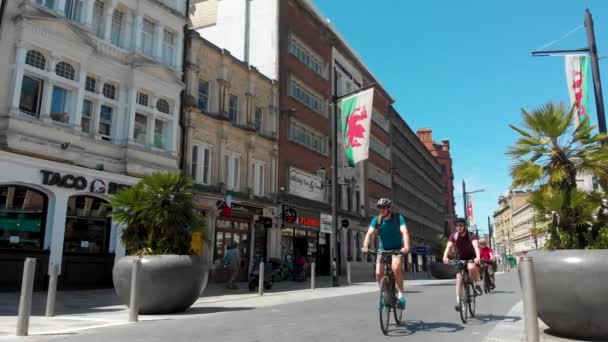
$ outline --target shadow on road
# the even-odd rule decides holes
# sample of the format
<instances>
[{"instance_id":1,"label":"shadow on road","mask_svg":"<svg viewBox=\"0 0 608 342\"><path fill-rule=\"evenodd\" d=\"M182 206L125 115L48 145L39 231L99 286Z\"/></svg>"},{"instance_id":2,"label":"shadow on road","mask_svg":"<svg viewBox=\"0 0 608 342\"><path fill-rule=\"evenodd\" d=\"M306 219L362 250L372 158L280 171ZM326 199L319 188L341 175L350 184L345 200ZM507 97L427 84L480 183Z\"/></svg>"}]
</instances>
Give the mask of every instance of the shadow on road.
<instances>
[{"instance_id":1,"label":"shadow on road","mask_svg":"<svg viewBox=\"0 0 608 342\"><path fill-rule=\"evenodd\" d=\"M175 313L171 315L180 315L203 314L207 314L223 312L228 312L239 311L252 310L256 308L250 307L191 307L186 311L179 313Z\"/></svg>"},{"instance_id":2,"label":"shadow on road","mask_svg":"<svg viewBox=\"0 0 608 342\"><path fill-rule=\"evenodd\" d=\"M486 324L492 322L504 321L505 322L514 323L520 321L522 318L518 316L507 316L488 314L478 314L468 322L467 325L481 325Z\"/></svg>"},{"instance_id":3,"label":"shadow on road","mask_svg":"<svg viewBox=\"0 0 608 342\"><path fill-rule=\"evenodd\" d=\"M451 286L455 286L455 284L453 283L442 283L438 284L430 284L420 285L418 286L429 287L436 287Z\"/></svg>"},{"instance_id":4,"label":"shadow on road","mask_svg":"<svg viewBox=\"0 0 608 342\"><path fill-rule=\"evenodd\" d=\"M403 323L392 330L389 330L389 336L396 337L409 336L414 334L423 332L438 333L454 333L463 330L464 326L458 324L446 322L429 322L409 320Z\"/></svg>"},{"instance_id":5,"label":"shadow on road","mask_svg":"<svg viewBox=\"0 0 608 342\"><path fill-rule=\"evenodd\" d=\"M498 290L490 292L490 294L513 294L516 292L514 291L509 291Z\"/></svg>"}]
</instances>

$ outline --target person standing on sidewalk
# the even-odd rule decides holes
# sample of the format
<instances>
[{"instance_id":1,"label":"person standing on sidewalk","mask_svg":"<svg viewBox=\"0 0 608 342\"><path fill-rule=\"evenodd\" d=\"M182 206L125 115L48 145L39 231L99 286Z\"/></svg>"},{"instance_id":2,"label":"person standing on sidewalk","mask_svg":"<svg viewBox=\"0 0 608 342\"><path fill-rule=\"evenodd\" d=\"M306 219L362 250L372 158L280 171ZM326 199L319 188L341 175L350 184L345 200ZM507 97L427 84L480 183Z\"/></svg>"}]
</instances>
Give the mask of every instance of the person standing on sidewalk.
<instances>
[{"instance_id":1,"label":"person standing on sidewalk","mask_svg":"<svg viewBox=\"0 0 608 342\"><path fill-rule=\"evenodd\" d=\"M238 245L233 240L227 248L225 259L225 266L229 272L229 278L228 283L226 286L227 289L236 289L239 287L235 283L236 279L238 276L240 268L240 257Z\"/></svg>"}]
</instances>

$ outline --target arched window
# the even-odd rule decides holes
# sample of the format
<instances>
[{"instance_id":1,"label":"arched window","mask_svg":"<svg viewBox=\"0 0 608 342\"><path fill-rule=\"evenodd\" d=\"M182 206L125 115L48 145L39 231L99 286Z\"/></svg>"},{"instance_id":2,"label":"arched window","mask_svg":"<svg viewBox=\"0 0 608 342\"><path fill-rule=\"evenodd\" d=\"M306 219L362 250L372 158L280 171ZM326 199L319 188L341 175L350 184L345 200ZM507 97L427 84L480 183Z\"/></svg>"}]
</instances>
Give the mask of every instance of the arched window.
<instances>
[{"instance_id":1,"label":"arched window","mask_svg":"<svg viewBox=\"0 0 608 342\"><path fill-rule=\"evenodd\" d=\"M89 253L98 254L107 253L109 249L109 241L111 229L111 220L109 216L111 209L109 202L99 198L91 196L71 196L68 201L64 242L64 253ZM99 185L104 186L101 182Z\"/></svg>"},{"instance_id":2,"label":"arched window","mask_svg":"<svg viewBox=\"0 0 608 342\"><path fill-rule=\"evenodd\" d=\"M35 189L26 186L16 185L5 185L0 187L0 248L29 249L43 249L43 243L48 200L45 194Z\"/></svg>"},{"instance_id":3,"label":"arched window","mask_svg":"<svg viewBox=\"0 0 608 342\"><path fill-rule=\"evenodd\" d=\"M71 80L74 80L75 76L75 70L69 63L65 62L59 62L56 66L55 70L57 75Z\"/></svg>"},{"instance_id":4,"label":"arched window","mask_svg":"<svg viewBox=\"0 0 608 342\"><path fill-rule=\"evenodd\" d=\"M46 59L43 54L38 51L34 50L31 50L27 52L25 62L27 64L42 70L45 70L46 63Z\"/></svg>"},{"instance_id":5,"label":"arched window","mask_svg":"<svg viewBox=\"0 0 608 342\"><path fill-rule=\"evenodd\" d=\"M170 110L169 104L166 100L162 99L159 99L157 102L156 106L157 110L163 113L168 114L169 114Z\"/></svg>"}]
</instances>

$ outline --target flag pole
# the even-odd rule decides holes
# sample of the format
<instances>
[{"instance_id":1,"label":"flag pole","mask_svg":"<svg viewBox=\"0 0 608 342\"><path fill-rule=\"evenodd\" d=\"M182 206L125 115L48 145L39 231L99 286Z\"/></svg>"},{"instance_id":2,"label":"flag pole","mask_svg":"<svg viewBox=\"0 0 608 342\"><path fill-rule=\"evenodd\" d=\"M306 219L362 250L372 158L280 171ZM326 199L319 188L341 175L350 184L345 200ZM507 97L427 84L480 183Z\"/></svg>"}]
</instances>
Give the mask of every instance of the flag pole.
<instances>
[{"instance_id":1,"label":"flag pole","mask_svg":"<svg viewBox=\"0 0 608 342\"><path fill-rule=\"evenodd\" d=\"M331 120L331 141L332 145L331 150L332 167L331 184L331 204L332 226L332 233L333 255L335 262L332 261L332 287L339 287L340 254L338 251L338 240L337 195L338 162L337 159L337 145L338 103L339 99L337 90L337 70L334 64L333 69L333 114Z\"/></svg>"}]
</instances>

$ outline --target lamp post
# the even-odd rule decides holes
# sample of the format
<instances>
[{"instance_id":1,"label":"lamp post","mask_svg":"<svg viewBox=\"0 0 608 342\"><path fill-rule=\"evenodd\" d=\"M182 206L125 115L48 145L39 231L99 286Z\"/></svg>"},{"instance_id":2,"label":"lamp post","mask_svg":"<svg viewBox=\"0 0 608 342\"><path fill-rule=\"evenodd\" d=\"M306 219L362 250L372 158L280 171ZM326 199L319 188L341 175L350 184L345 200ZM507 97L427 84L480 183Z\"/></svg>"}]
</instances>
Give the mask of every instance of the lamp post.
<instances>
[{"instance_id":1,"label":"lamp post","mask_svg":"<svg viewBox=\"0 0 608 342\"><path fill-rule=\"evenodd\" d=\"M464 178L462 182L463 202L464 212L463 212L465 219L465 227L468 231L469 221L468 223L467 204L467 195L479 192L481 192L485 191L485 189L481 189L473 191L467 192L466 189L466 184L464 180ZM478 235L478 232L476 228L476 235Z\"/></svg>"}]
</instances>

